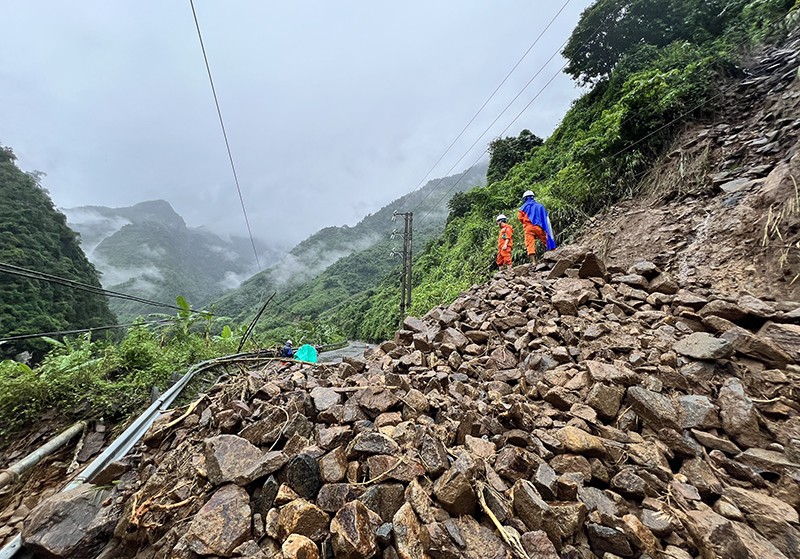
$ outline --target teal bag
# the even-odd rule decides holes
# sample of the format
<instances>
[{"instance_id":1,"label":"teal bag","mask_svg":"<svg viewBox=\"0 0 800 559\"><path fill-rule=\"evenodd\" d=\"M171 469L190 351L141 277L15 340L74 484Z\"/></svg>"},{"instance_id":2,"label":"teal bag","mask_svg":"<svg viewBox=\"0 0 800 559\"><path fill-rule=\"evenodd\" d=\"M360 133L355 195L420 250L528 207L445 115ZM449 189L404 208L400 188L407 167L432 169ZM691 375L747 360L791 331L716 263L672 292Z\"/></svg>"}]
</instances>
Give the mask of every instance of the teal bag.
<instances>
[{"instance_id":1,"label":"teal bag","mask_svg":"<svg viewBox=\"0 0 800 559\"><path fill-rule=\"evenodd\" d=\"M313 345L305 344L300 346L294 354L294 359L307 362L316 363L318 362L318 355L317 351Z\"/></svg>"}]
</instances>

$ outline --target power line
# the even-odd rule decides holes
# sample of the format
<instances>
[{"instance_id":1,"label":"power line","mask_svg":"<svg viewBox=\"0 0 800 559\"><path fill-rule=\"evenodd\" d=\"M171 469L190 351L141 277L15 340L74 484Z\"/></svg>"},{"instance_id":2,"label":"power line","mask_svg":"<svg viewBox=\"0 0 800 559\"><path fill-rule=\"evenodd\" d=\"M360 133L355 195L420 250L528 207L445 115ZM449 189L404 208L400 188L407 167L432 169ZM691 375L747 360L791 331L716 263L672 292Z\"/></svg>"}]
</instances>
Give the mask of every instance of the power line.
<instances>
[{"instance_id":1,"label":"power line","mask_svg":"<svg viewBox=\"0 0 800 559\"><path fill-rule=\"evenodd\" d=\"M440 186L443 181L469 153L513 104L525 91L555 57L565 47L569 40L569 37L547 60L500 113L484 130L469 147L462 156L458 159L438 182L430 189L426 195L414 208L416 211L424 201ZM488 150L484 150L481 154L477 161L470 166L447 192L446 194L452 191L459 182L461 181L468 171L472 169ZM568 63L566 62L559 70L536 95L534 101L552 81L561 73ZM594 33L590 37L581 47L582 50L596 35L604 25L605 21L596 28ZM523 114L521 113L499 134L501 135ZM441 198L423 217L423 219L429 215L432 211L441 201ZM532 101L523 109L523 113L530 105Z\"/></svg>"},{"instance_id":2,"label":"power line","mask_svg":"<svg viewBox=\"0 0 800 559\"><path fill-rule=\"evenodd\" d=\"M157 321L147 322L139 322L93 327L89 328L55 331L16 335L3 338L0 338L0 345L7 342L46 337L59 336L84 333L98 331L130 327L140 325L152 325L168 323L174 320L170 319L162 319Z\"/></svg>"},{"instance_id":3,"label":"power line","mask_svg":"<svg viewBox=\"0 0 800 559\"><path fill-rule=\"evenodd\" d=\"M447 173L448 175L463 160L482 138L528 87L533 81L540 74L567 43L569 39L567 39L548 59L544 64L525 85L522 89L506 106L501 112L456 162ZM563 70L569 62L567 60L506 127L500 132L499 136L502 136L522 115L530 106ZM480 160L488 151L488 147L483 150L479 156L445 193L422 217L420 221L424 220L447 196L461 181L467 174ZM590 43L605 24L605 21L596 28L594 32L581 46L579 51L586 47ZM442 178L429 192L428 195L432 194L443 180ZM427 196L417 205L416 210L422 202Z\"/></svg>"},{"instance_id":4,"label":"power line","mask_svg":"<svg viewBox=\"0 0 800 559\"><path fill-rule=\"evenodd\" d=\"M419 189L437 166L450 151L453 147L492 99L530 52L570 2L572 0L567 0L544 28L530 46L509 71L500 83L484 102L478 110L467 123L425 175L413 191L415 191ZM417 207L427 198L427 194L417 205ZM438 187L438 184L432 188Z\"/></svg>"},{"instance_id":5,"label":"power line","mask_svg":"<svg viewBox=\"0 0 800 559\"><path fill-rule=\"evenodd\" d=\"M728 88L717 94L703 101L688 111L680 115L671 121L654 130L630 145L622 149L610 156L612 158L617 156L632 148L647 139L651 137L662 130L695 111L736 86L738 84L733 84ZM501 136L510 128L513 123L517 121L544 90L563 70L569 62L567 61L550 79L534 97L500 133L499 136ZM460 182L466 175L480 160L486 153L487 153L488 147L479 156L475 161L459 178L438 201L433 205L429 211L424 214L420 220L425 219L446 197ZM596 28L594 32L581 46L579 50L582 50L597 34L605 25L605 21ZM621 126L643 113L644 109L627 116L621 124ZM477 143L477 139L465 153L448 172L448 175L455 167L469 152ZM736 46L741 47L748 43L750 39L746 38L736 44ZM770 23L775 23L785 16L778 16ZM442 182L443 178L429 193L430 194ZM599 167L599 164L588 170L590 171ZM555 53L548 61L545 65L555 56ZM530 84L530 81L520 93ZM492 124L499 119L499 115ZM563 48L566 44L566 42L560 47Z\"/></svg>"},{"instance_id":6,"label":"power line","mask_svg":"<svg viewBox=\"0 0 800 559\"><path fill-rule=\"evenodd\" d=\"M59 285L73 289L99 295L126 300L163 308L169 308L181 311L187 311L184 308L170 304L151 300L140 297L106 289L66 278L17 266L0 261L0 272L21 277L42 281ZM207 311L201 311L189 309L189 312L207 315L212 315Z\"/></svg>"},{"instance_id":7,"label":"power line","mask_svg":"<svg viewBox=\"0 0 800 559\"><path fill-rule=\"evenodd\" d=\"M247 229L259 271L262 270L245 205L228 138L216 90L206 52L194 4L194 0L190 0L191 8L208 76L219 120L225 143L230 164L238 194Z\"/></svg>"}]
</instances>

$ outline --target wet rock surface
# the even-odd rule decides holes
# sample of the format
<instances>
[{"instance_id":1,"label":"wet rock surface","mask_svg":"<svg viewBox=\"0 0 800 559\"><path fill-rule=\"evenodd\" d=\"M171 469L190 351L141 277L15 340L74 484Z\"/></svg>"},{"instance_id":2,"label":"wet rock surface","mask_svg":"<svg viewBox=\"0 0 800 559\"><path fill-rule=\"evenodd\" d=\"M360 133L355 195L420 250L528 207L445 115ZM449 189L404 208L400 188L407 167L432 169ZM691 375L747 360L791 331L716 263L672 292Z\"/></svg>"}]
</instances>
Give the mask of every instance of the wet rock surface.
<instances>
[{"instance_id":1,"label":"wet rock surface","mask_svg":"<svg viewBox=\"0 0 800 559\"><path fill-rule=\"evenodd\" d=\"M723 339L696 320L683 321L685 301L695 301L699 311L718 300L710 290L691 292L682 287L676 299L655 305L627 290L633 278L595 277L566 282L530 273L527 265L507 272L459 297L451 305L409 322L419 331L400 331L392 342L369 352L360 373L339 366L300 364L249 371L213 388L181 422L139 446L135 481L120 488L111 500L125 505L112 525L94 536L92 550L113 542L118 557L237 557L247 548L253 556L370 558L519 557L524 550L550 557L655 557L669 549L672 556L789 557L798 540L800 406L792 395L800 388L800 367L794 362L783 366L728 351L715 354L677 351L682 341ZM557 289L595 292L564 313L553 301ZM759 327L726 306L732 325L760 338ZM403 358L423 345L414 336L423 336L428 348L412 366ZM748 300L748 308L779 307L790 303ZM241 413L238 429L228 433L230 412ZM636 268L657 275L659 267L643 262ZM562 273L583 268L578 257ZM269 436L251 437L257 427ZM799 324L783 317L782 325Z\"/></svg>"},{"instance_id":2,"label":"wet rock surface","mask_svg":"<svg viewBox=\"0 0 800 559\"><path fill-rule=\"evenodd\" d=\"M719 291L662 254L621 267L587 247L569 246L545 255L535 274L526 265L497 274L490 283L472 288L449 305L406 320L396 336L358 359L338 365L276 364L244 372L216 386L181 420L183 409L168 413L135 450L135 469L93 511L68 525L86 537L71 550L46 550L42 543L65 515L58 500L47 501L34 511L24 539L44 557L93 557L107 544L120 559L232 557L403 559L547 557L578 558L790 558L796 555L800 522L800 368L797 343L800 332L800 304L793 300ZM725 197L760 187L730 174L719 178ZM788 87L785 82L761 80L752 87ZM797 53L791 51L773 55L796 65ZM799 127L787 121L787 142ZM678 229L659 232L671 237Z\"/></svg>"}]
</instances>

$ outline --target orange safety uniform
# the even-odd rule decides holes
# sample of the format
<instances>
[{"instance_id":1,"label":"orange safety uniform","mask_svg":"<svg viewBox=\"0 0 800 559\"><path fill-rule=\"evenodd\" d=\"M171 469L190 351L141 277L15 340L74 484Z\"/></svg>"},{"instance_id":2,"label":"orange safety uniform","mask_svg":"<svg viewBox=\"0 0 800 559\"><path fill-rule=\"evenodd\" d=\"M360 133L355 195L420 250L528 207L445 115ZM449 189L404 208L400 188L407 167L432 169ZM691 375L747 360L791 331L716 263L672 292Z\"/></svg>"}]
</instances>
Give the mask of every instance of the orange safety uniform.
<instances>
[{"instance_id":1,"label":"orange safety uniform","mask_svg":"<svg viewBox=\"0 0 800 559\"><path fill-rule=\"evenodd\" d=\"M518 213L518 219L523 225L524 236L527 253L528 255L532 255L536 253L536 239L538 239L547 247L547 236L544 230L539 226L532 223L525 212L520 210Z\"/></svg>"},{"instance_id":2,"label":"orange safety uniform","mask_svg":"<svg viewBox=\"0 0 800 559\"><path fill-rule=\"evenodd\" d=\"M498 266L511 265L512 261L511 257L513 244L513 228L507 223L501 223L498 239L498 247L497 264Z\"/></svg>"}]
</instances>

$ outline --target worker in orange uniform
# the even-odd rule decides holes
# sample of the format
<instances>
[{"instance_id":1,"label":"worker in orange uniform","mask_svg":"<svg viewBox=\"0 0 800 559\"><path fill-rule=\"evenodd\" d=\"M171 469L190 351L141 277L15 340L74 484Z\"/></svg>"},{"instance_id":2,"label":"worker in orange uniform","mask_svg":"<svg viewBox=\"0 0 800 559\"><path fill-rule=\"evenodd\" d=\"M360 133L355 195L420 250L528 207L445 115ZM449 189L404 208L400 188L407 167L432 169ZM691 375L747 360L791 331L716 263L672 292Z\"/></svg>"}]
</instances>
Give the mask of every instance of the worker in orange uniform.
<instances>
[{"instance_id":1,"label":"worker in orange uniform","mask_svg":"<svg viewBox=\"0 0 800 559\"><path fill-rule=\"evenodd\" d=\"M498 214L496 221L500 228L498 239L498 245L497 266L502 270L504 265L509 270L512 264L513 228L507 222L507 217L503 214Z\"/></svg>"},{"instance_id":2,"label":"worker in orange uniform","mask_svg":"<svg viewBox=\"0 0 800 559\"><path fill-rule=\"evenodd\" d=\"M536 242L537 238L548 250L553 250L557 247L547 211L542 204L535 201L533 191L527 190L523 195L523 204L518 213L518 219L523 225L526 248L528 256L532 264L536 265Z\"/></svg>"}]
</instances>

